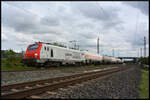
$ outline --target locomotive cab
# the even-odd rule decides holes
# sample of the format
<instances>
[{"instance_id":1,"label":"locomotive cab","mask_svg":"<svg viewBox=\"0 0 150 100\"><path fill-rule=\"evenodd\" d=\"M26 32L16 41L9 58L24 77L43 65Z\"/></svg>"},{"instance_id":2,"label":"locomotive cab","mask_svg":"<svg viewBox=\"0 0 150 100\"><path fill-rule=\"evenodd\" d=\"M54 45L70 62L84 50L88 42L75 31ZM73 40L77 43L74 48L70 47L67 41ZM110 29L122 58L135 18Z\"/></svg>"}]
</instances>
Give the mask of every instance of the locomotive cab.
<instances>
[{"instance_id":1,"label":"locomotive cab","mask_svg":"<svg viewBox=\"0 0 150 100\"><path fill-rule=\"evenodd\" d=\"M39 50L39 44L32 44L34 45L29 45L27 49L25 54L24 59L28 59L37 58L39 57L38 48Z\"/></svg>"},{"instance_id":2,"label":"locomotive cab","mask_svg":"<svg viewBox=\"0 0 150 100\"><path fill-rule=\"evenodd\" d=\"M38 59L39 61L40 57L40 51L42 44L40 43L34 43L36 44L32 44L28 46L23 59L23 63L27 64L36 63Z\"/></svg>"}]
</instances>

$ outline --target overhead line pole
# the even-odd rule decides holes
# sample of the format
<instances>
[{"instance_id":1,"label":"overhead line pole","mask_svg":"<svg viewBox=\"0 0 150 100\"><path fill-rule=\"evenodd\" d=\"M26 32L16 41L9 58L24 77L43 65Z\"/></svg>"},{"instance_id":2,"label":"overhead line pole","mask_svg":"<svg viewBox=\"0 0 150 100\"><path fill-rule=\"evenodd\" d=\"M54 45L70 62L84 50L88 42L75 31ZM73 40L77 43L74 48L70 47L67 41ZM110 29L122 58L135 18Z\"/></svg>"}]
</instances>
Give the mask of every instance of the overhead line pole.
<instances>
[{"instance_id":1,"label":"overhead line pole","mask_svg":"<svg viewBox=\"0 0 150 100\"><path fill-rule=\"evenodd\" d=\"M113 58L114 56L114 48L113 50Z\"/></svg>"},{"instance_id":2,"label":"overhead line pole","mask_svg":"<svg viewBox=\"0 0 150 100\"><path fill-rule=\"evenodd\" d=\"M139 49L137 52L137 57L139 57Z\"/></svg>"},{"instance_id":3,"label":"overhead line pole","mask_svg":"<svg viewBox=\"0 0 150 100\"><path fill-rule=\"evenodd\" d=\"M144 35L144 57L146 57L146 37Z\"/></svg>"},{"instance_id":4,"label":"overhead line pole","mask_svg":"<svg viewBox=\"0 0 150 100\"><path fill-rule=\"evenodd\" d=\"M142 48L140 48L141 52L141 59L142 57Z\"/></svg>"},{"instance_id":5,"label":"overhead line pole","mask_svg":"<svg viewBox=\"0 0 150 100\"><path fill-rule=\"evenodd\" d=\"M97 45L97 52L99 55L99 38L98 36Z\"/></svg>"}]
</instances>

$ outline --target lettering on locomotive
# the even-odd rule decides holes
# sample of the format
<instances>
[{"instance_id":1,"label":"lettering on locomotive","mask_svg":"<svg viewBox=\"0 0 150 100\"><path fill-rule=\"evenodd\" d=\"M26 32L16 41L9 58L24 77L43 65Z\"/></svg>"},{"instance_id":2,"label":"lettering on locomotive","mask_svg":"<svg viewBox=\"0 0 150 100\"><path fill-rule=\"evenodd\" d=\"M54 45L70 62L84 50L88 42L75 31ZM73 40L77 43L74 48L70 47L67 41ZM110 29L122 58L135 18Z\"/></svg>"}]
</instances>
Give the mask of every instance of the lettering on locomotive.
<instances>
[{"instance_id":1,"label":"lettering on locomotive","mask_svg":"<svg viewBox=\"0 0 150 100\"><path fill-rule=\"evenodd\" d=\"M72 58L79 59L80 59L80 53L73 52L73 54Z\"/></svg>"}]
</instances>

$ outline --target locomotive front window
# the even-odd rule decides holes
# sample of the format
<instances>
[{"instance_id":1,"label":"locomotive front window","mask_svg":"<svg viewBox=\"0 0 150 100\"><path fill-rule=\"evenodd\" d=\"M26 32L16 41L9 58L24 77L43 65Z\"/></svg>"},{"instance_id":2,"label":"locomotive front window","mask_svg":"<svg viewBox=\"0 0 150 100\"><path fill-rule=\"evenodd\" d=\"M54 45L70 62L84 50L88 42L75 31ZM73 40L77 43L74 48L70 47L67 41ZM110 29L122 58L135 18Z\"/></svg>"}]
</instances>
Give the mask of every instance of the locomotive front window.
<instances>
[{"instance_id":1,"label":"locomotive front window","mask_svg":"<svg viewBox=\"0 0 150 100\"><path fill-rule=\"evenodd\" d=\"M27 49L29 50L33 50L38 49L39 45L37 43L36 45L32 45Z\"/></svg>"}]
</instances>

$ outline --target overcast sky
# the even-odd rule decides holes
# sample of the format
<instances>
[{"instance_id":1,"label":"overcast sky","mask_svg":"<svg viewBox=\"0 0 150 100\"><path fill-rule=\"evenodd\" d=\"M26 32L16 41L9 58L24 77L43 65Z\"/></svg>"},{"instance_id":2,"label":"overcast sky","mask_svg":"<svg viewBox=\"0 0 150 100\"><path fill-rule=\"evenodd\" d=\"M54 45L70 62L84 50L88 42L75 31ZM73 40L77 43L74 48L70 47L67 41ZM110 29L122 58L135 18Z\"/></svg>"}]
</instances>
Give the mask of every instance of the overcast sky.
<instances>
[{"instance_id":1,"label":"overcast sky","mask_svg":"<svg viewBox=\"0 0 150 100\"><path fill-rule=\"evenodd\" d=\"M139 2L136 1L132 2L101 2L103 1L97 2L72 2L74 1L66 2L41 2L43 1L35 2L6 2L2 2L2 23L1 28L2 26L2 49L6 50L11 48L16 51L26 50L26 47L30 44L36 41L51 42L57 42L65 44L70 46L74 44L69 43L69 41L74 40L78 41L77 43L80 47L80 49L84 49L90 52L95 53L97 52L96 44L97 46L97 38L100 37L100 55L107 55L112 56L112 51L114 48L115 56L138 56L138 52L140 52L140 48L143 48L144 40L145 35L147 42L146 48L147 46L147 54L148 56L149 44L149 37L148 39L149 33L149 13L148 9L149 7L148 2L141 1Z\"/></svg>"}]
</instances>

